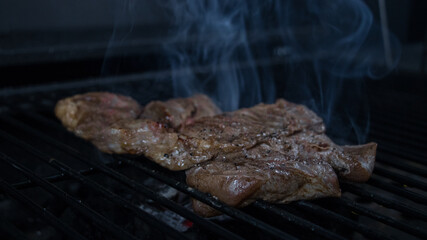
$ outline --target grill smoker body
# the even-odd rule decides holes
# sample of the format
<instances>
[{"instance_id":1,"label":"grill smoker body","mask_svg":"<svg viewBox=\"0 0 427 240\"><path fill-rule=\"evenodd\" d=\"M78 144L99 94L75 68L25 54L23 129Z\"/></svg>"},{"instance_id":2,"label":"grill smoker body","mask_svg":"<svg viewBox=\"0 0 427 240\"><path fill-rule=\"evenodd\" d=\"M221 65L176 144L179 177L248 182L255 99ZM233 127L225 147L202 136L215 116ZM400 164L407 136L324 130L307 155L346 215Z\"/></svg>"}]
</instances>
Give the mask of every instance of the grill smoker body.
<instances>
[{"instance_id":1,"label":"grill smoker body","mask_svg":"<svg viewBox=\"0 0 427 240\"><path fill-rule=\"evenodd\" d=\"M171 72L156 63L164 60L158 54L162 47L158 43L165 30L161 28L154 30L152 26L135 26L134 33L119 44L108 44L113 29L103 30L100 23L92 25L92 30L65 31L59 26L55 31L33 32L26 31L16 32L2 29L0 68L1 83L0 102L0 233L2 239L200 239L292 239L296 238L315 239L427 239L427 154L425 148L427 140L426 76L412 60L411 45L406 49L404 44L423 40L407 26L416 21L424 5L408 4L401 8L411 7L412 18L404 18L396 30L409 39L403 39L403 56L398 71L381 80L363 80L366 92L363 99L369 103L369 134L366 141L378 142L377 160L372 178L366 183L359 184L340 181L343 197L296 202L284 205L276 205L259 201L243 209L234 209L219 202L213 197L188 187L183 172L171 172L152 163L142 157L104 155L90 144L67 132L53 115L54 103L63 97L90 91L110 91L131 96L143 104L153 100L173 98L173 93L169 87ZM257 66L271 66L276 84L276 96L298 101L284 94L289 86L280 81L290 70L281 64L287 59L278 54L284 49L275 41L276 31L265 31L270 38L269 45L273 50L268 62L255 60ZM201 218L193 213L189 204L190 198L195 198L223 212L225 216L209 219ZM245 64L237 64L222 70L226 72L238 68L246 68ZM353 119L359 123L367 120L366 114ZM411 24L422 32L423 23ZM348 105L342 102L343 115ZM395 21L392 17L389 24L396 27ZM348 81L346 87L351 87L354 81ZM126 25L123 31L116 30L116 35L126 31ZM334 138L334 129L327 129ZM375 9L375 2L367 1ZM391 3L389 12L396 8ZM255 39L251 46L256 49ZM200 69L201 76L206 70ZM158 20L156 24L165 24Z\"/></svg>"}]
</instances>

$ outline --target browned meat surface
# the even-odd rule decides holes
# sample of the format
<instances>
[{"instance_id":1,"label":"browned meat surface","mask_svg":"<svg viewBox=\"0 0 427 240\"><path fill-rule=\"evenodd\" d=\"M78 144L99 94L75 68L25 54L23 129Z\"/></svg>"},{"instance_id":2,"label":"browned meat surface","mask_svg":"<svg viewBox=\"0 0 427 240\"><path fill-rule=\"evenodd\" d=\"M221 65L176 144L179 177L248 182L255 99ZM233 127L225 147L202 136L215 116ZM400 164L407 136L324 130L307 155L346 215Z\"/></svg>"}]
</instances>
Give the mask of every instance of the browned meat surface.
<instances>
[{"instance_id":1,"label":"browned meat surface","mask_svg":"<svg viewBox=\"0 0 427 240\"><path fill-rule=\"evenodd\" d=\"M117 122L105 129L95 138L91 140L100 150L109 153L127 153L140 155L144 155L149 159L171 170L182 170L187 169L197 164L213 158L220 150L229 151L236 151L240 148L231 145L227 146L209 139L203 139L195 137L189 137L181 134L161 123L146 119L138 119L134 120L125 120Z\"/></svg>"},{"instance_id":2,"label":"browned meat surface","mask_svg":"<svg viewBox=\"0 0 427 240\"><path fill-rule=\"evenodd\" d=\"M155 101L148 104L143 111L139 104L130 98L114 94L102 92L93 92L67 98L58 102L55 109L55 114L67 128L78 136L90 141L104 152L121 154L126 153L144 155L151 160L172 170L180 170L187 169L195 164L211 159L213 155L223 147L214 141L191 137L179 134L178 130L202 117L215 115L221 112L217 107L206 95L196 95L190 98L182 99L173 99L166 102ZM229 148L236 148L231 145Z\"/></svg>"},{"instance_id":3,"label":"browned meat surface","mask_svg":"<svg viewBox=\"0 0 427 240\"><path fill-rule=\"evenodd\" d=\"M290 201L340 195L337 174L342 178L355 181L364 181L368 179L372 171L374 160L376 144L372 143L355 147L337 147L343 149L333 149L329 147L319 148L326 139L321 139L318 143L319 138L311 133L304 134L300 133L287 139L286 149L278 149L269 141L238 153L221 154L211 161L205 162L187 170L187 183L192 187L211 194L229 205L239 207L245 206L258 199L276 203L285 203ZM193 199L193 209L202 216L212 216L218 213L211 208ZM364 162L359 164L358 160Z\"/></svg>"},{"instance_id":4,"label":"browned meat surface","mask_svg":"<svg viewBox=\"0 0 427 240\"><path fill-rule=\"evenodd\" d=\"M304 106L287 102L279 99L275 104L260 104L251 108L244 109L211 117L200 118L193 123L180 130L180 134L190 137L216 142L217 146L228 147L220 153L235 151L231 146L237 147L244 152L261 145L269 146L264 156L271 155L272 150L282 154L288 160L315 158L328 162L342 177L354 181L366 181L372 171L375 158L376 144L372 143L367 145L353 146L339 146L333 143L325 134L325 128L321 118ZM262 155L253 155L253 158L258 158Z\"/></svg>"},{"instance_id":5,"label":"browned meat surface","mask_svg":"<svg viewBox=\"0 0 427 240\"><path fill-rule=\"evenodd\" d=\"M187 170L187 183L191 186L201 191L209 193L230 206L241 207L245 206L258 199L262 199L269 202L278 203L285 203L297 200L306 199L311 199L323 197L335 197L340 196L340 191L337 176L331 166L325 162L315 160L289 161L278 153L274 153L276 156L275 160L269 160L269 158L245 158L245 156L223 156L215 160L205 163ZM196 200L193 200L193 210L200 215L208 217L219 214L214 209Z\"/></svg>"},{"instance_id":6,"label":"browned meat surface","mask_svg":"<svg viewBox=\"0 0 427 240\"><path fill-rule=\"evenodd\" d=\"M209 139L213 138L217 141L239 146L243 150L228 152L222 151L209 161L187 170L187 183L191 186L205 192L210 193L229 205L240 207L248 204L257 199L262 199L266 201L282 203L302 199L309 199L327 196L339 196L340 192L336 173L342 178L353 181L366 181L371 175L375 159L376 143L356 146L339 146L335 144L324 134L325 130L322 120L304 106L279 100L274 104L269 105L261 104L254 107L240 110L222 115L209 118L202 118L181 131L188 136L198 136L203 139ZM196 212L204 216L212 216L216 213L213 209L195 200L193 206Z\"/></svg>"},{"instance_id":7,"label":"browned meat surface","mask_svg":"<svg viewBox=\"0 0 427 240\"><path fill-rule=\"evenodd\" d=\"M193 122L195 118L196 119L206 116L213 116L221 113L221 110L205 95L196 95L190 98L182 98L172 99L164 102L160 101L153 101L146 105L142 114L140 118L146 119L150 119L156 121L169 123L170 127L176 128L182 125L189 124Z\"/></svg>"},{"instance_id":8,"label":"browned meat surface","mask_svg":"<svg viewBox=\"0 0 427 240\"><path fill-rule=\"evenodd\" d=\"M88 140L94 139L97 133L110 126L111 124L124 119L135 119L138 117L142 110L141 106L134 100L128 97L105 92L90 92L92 93L81 94L60 100L55 107L55 115L61 120L63 124L68 130L73 132L78 136Z\"/></svg>"},{"instance_id":9,"label":"browned meat surface","mask_svg":"<svg viewBox=\"0 0 427 240\"><path fill-rule=\"evenodd\" d=\"M337 146L325 134L325 128L321 118L304 106L291 103L280 99L274 104L264 104L223 114L207 96L199 95L184 99L173 99L165 102L155 101L148 104L143 110L136 102L129 98L108 93L90 93L61 100L55 110L56 114L67 128L80 136L93 142L100 150L110 153L125 153L145 155L149 159L172 170L181 170L194 167L186 171L188 184L202 191L210 193L231 206L242 207L258 199L281 203L302 199L309 199L328 196L339 196L340 192L337 176L352 181L366 181L371 175L375 159L376 143L354 146ZM216 214L214 210L198 201L194 201L194 210L203 216L211 216Z\"/></svg>"},{"instance_id":10,"label":"browned meat surface","mask_svg":"<svg viewBox=\"0 0 427 240\"><path fill-rule=\"evenodd\" d=\"M151 102L143 108L132 98L106 92L91 92L89 93L76 95L59 101L56 106L55 111L56 115L69 130L75 132L78 136L83 137L93 135L95 131L106 127L121 120L128 120L140 118L143 119L148 119L166 124L168 126L175 128L192 122L196 119L206 116L213 116L222 112L206 95L196 95L190 98L182 98L172 99L165 102L157 101Z\"/></svg>"}]
</instances>

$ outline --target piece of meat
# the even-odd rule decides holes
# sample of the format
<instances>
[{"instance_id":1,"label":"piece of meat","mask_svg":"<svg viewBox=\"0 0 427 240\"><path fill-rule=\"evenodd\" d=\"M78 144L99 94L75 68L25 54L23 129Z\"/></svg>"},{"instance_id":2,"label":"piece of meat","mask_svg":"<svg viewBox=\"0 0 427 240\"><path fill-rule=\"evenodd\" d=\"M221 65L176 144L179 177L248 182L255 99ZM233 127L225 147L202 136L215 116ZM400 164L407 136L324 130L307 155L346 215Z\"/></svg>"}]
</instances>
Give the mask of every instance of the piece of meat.
<instances>
[{"instance_id":1,"label":"piece of meat","mask_svg":"<svg viewBox=\"0 0 427 240\"><path fill-rule=\"evenodd\" d=\"M339 146L333 143L325 134L325 129L322 120L304 106L290 103L280 99L274 104L269 105L261 104L254 107L210 118L201 118L181 132L189 136L197 136L208 139L217 137L217 141L225 141L243 147L240 152L223 152L209 161L197 165L186 172L189 186L211 194L229 205L237 207L245 206L258 199L276 203L282 203L302 199L309 199L328 196L340 196L340 191L337 178L337 174L342 178L352 181L366 181L371 175L375 159L376 143L354 146ZM193 208L199 214L207 217L217 215L217 211L197 200L193 200Z\"/></svg>"},{"instance_id":2,"label":"piece of meat","mask_svg":"<svg viewBox=\"0 0 427 240\"><path fill-rule=\"evenodd\" d=\"M124 154L122 153L142 155L164 167L173 170L185 170L197 164L211 159L220 151L238 151L238 147L228 144L222 144L209 139L204 139L186 136L181 134L161 123L146 119L138 119L134 120L123 120L115 123L101 131L96 138L92 139L92 143L96 145L102 152Z\"/></svg>"},{"instance_id":3,"label":"piece of meat","mask_svg":"<svg viewBox=\"0 0 427 240\"><path fill-rule=\"evenodd\" d=\"M324 197L336 197L340 196L340 190L337 176L332 168L328 163L317 160L308 160L290 161L283 158L282 154L274 153L278 157L273 160L258 158L246 158L243 156L223 156L212 161L207 162L187 170L187 184L203 192L209 193L216 197L221 201L231 206L238 207L242 207L248 205L258 199L274 203L285 203L297 200L306 199L312 199ZM221 214L211 207L193 199L193 208L195 212L202 216L209 217Z\"/></svg>"},{"instance_id":4,"label":"piece of meat","mask_svg":"<svg viewBox=\"0 0 427 240\"><path fill-rule=\"evenodd\" d=\"M120 120L129 119L136 119L142 111L142 107L137 102L131 98L106 92L91 92L89 93L76 95L71 97L60 100L56 105L55 109L55 113L62 123L68 130L85 139L90 140L94 139L98 135L97 133L107 128L112 124Z\"/></svg>"},{"instance_id":5,"label":"piece of meat","mask_svg":"<svg viewBox=\"0 0 427 240\"><path fill-rule=\"evenodd\" d=\"M341 177L354 181L366 181L371 174L375 160L376 144L372 143L367 145L351 146L339 146L335 144L326 136L323 121L313 112L304 106L287 102L281 99L274 104L260 104L251 108L242 109L237 111L211 117L200 118L193 123L180 130L180 133L188 137L203 139L215 142L214 146L232 146L239 147L243 152L263 144L269 146L270 150L277 151L289 159L294 160L300 158L320 158L328 163L338 172ZM232 148L227 148L223 153L235 150ZM212 149L217 155L219 151Z\"/></svg>"},{"instance_id":6,"label":"piece of meat","mask_svg":"<svg viewBox=\"0 0 427 240\"><path fill-rule=\"evenodd\" d=\"M182 98L172 99L164 102L160 101L153 101L149 103L145 106L144 111L139 118L146 119L150 119L155 121L168 123L170 127L177 128L182 125L190 124L196 119L206 116L213 116L221 113L221 110L205 95L198 94L190 98Z\"/></svg>"},{"instance_id":7,"label":"piece of meat","mask_svg":"<svg viewBox=\"0 0 427 240\"><path fill-rule=\"evenodd\" d=\"M131 98L104 92L95 92L75 96L59 101L55 109L56 115L68 129L77 135L91 141L103 151L110 153L120 153L143 154L152 160L172 170L179 170L186 169L197 163L213 159L219 154L239 152L253 148L263 143L267 143L271 148L280 152L284 155L298 157L295 153L306 154L310 152L319 153L341 176L354 181L365 181L372 171L375 154L375 143L367 146L340 147L336 145L324 134L325 128L321 118L304 106L288 102L284 100L279 100L274 104L260 104L251 108L241 109L233 112L217 115L220 111L208 97L200 95L184 99L173 99L166 102L156 102L149 103L143 112L141 106ZM311 148L300 149L309 143Z\"/></svg>"},{"instance_id":8,"label":"piece of meat","mask_svg":"<svg viewBox=\"0 0 427 240\"><path fill-rule=\"evenodd\" d=\"M148 104L144 109L135 101L128 97L105 92L92 92L67 98L58 102L55 108L55 114L67 128L78 136L90 141L102 151L107 153L130 154L144 155L151 160L171 170L181 170L186 169L198 163L211 159L215 153L221 149L238 149L232 145L222 144L211 140L189 137L179 134L178 130L202 117L211 116L220 113L219 109L206 95L196 95L190 98L169 100L165 102L155 101Z\"/></svg>"},{"instance_id":9,"label":"piece of meat","mask_svg":"<svg viewBox=\"0 0 427 240\"><path fill-rule=\"evenodd\" d=\"M157 101L152 101L143 108L132 98L116 94L105 92L88 92L90 93L80 94L60 100L55 107L55 114L61 121L68 130L73 132L77 135L86 139L91 136L99 129L103 129L120 120L128 120L140 118L147 119L163 123L171 127L176 128L183 124L190 123L199 118L206 116L213 116L222 112L206 95L199 94L189 98L178 98L169 100L165 102Z\"/></svg>"},{"instance_id":10,"label":"piece of meat","mask_svg":"<svg viewBox=\"0 0 427 240\"><path fill-rule=\"evenodd\" d=\"M354 146L337 146L325 134L325 128L321 118L304 106L291 103L281 99L274 104L260 104L253 107L222 114L212 101L208 97L200 95L185 99L173 99L166 102L150 102L141 113L141 107L132 99L108 93L91 93L83 95L79 95L60 101L55 110L57 115L69 130L91 141L102 151L110 153L126 153L143 155L155 162L172 170L183 170L195 166L186 172L188 184L202 191L210 193L230 205L240 207L247 205L256 199L282 203L296 200L330 196L339 196L340 192L336 176L353 181L366 181L371 175L375 159L376 143ZM214 210L198 201L194 201L195 211L205 216L216 214Z\"/></svg>"},{"instance_id":11,"label":"piece of meat","mask_svg":"<svg viewBox=\"0 0 427 240\"><path fill-rule=\"evenodd\" d=\"M240 207L246 206L257 199L261 199L268 202L281 203L304 199L312 199L322 197L335 197L341 195L336 172L344 179L356 181L364 181L368 179L373 167L376 144L372 143L355 147L337 147L342 149L336 150L332 147L327 147L321 142L328 139L317 139L318 135L313 136L312 132L300 133L287 138L286 148L276 148L275 143L276 139L263 143L252 148L238 153L223 154L210 161L202 163L186 171L188 185L211 194L231 206ZM193 209L199 214L206 217L214 216L220 213L210 207L196 200L193 200ZM359 159L352 157L356 151ZM362 166L367 162L373 166ZM356 161L362 158L361 165ZM340 168L336 168L336 164L340 164Z\"/></svg>"}]
</instances>

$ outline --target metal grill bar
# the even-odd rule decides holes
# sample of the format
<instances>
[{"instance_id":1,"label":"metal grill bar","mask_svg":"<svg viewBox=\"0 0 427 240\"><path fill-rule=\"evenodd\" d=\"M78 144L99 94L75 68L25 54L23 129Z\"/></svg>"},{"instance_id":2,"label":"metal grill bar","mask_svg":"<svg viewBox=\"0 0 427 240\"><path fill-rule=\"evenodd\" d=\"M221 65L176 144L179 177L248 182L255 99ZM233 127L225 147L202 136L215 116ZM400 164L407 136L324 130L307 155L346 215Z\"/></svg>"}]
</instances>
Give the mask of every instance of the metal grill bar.
<instances>
[{"instance_id":1,"label":"metal grill bar","mask_svg":"<svg viewBox=\"0 0 427 240\"><path fill-rule=\"evenodd\" d=\"M427 183L414 178L410 176L406 176L398 173L393 172L380 166L376 166L374 170L376 174L392 179L399 182L399 183L414 187L427 191Z\"/></svg>"},{"instance_id":2,"label":"metal grill bar","mask_svg":"<svg viewBox=\"0 0 427 240\"><path fill-rule=\"evenodd\" d=\"M34 174L32 171L10 157L0 152L0 159L7 163L14 168L21 172L37 184L43 188L57 197L62 199L70 206L77 211L83 215L91 219L96 225L105 230L113 234L116 238L121 239L137 239L128 233L124 230L90 208L79 200L73 197L56 186L52 184L40 177Z\"/></svg>"},{"instance_id":3,"label":"metal grill bar","mask_svg":"<svg viewBox=\"0 0 427 240\"><path fill-rule=\"evenodd\" d=\"M162 204L166 207L180 215L198 224L203 227L207 230L219 235L227 239L242 239L241 237L227 230L220 226L209 221L194 214L183 207L176 204L170 200L159 195L150 190L146 187L130 179L125 176L102 165L102 163L98 164L94 163L89 163L98 168L109 176L113 177L123 183L143 194L155 201Z\"/></svg>"},{"instance_id":4,"label":"metal grill bar","mask_svg":"<svg viewBox=\"0 0 427 240\"><path fill-rule=\"evenodd\" d=\"M383 153L397 157L412 161L423 165L427 164L427 155L423 155L424 147L427 143L422 143L420 147L407 146L403 146L400 142L394 142L386 140L382 138L371 135L369 138L370 140L378 143L378 147L377 152Z\"/></svg>"},{"instance_id":5,"label":"metal grill bar","mask_svg":"<svg viewBox=\"0 0 427 240\"><path fill-rule=\"evenodd\" d=\"M385 239L393 239L393 238L380 232L370 228L366 227L366 226L354 221L334 212L323 208L314 204L304 201L299 201L295 203L295 204L303 209L307 211L315 214L322 217L327 218L333 221L337 222L346 226L357 230L357 231L370 238Z\"/></svg>"},{"instance_id":6,"label":"metal grill bar","mask_svg":"<svg viewBox=\"0 0 427 240\"><path fill-rule=\"evenodd\" d=\"M397 168L420 176L427 176L427 168L417 163L412 162L408 160L399 158L395 156L385 153L381 152L377 152L377 162L380 162ZM420 165L418 166L413 166L415 165Z\"/></svg>"},{"instance_id":7,"label":"metal grill bar","mask_svg":"<svg viewBox=\"0 0 427 240\"><path fill-rule=\"evenodd\" d=\"M87 239L81 235L68 226L46 209L41 207L36 203L18 191L8 183L4 180L0 178L0 188L5 192L11 196L43 219L62 232L72 239L81 240ZM4 154L0 153L0 157L3 158L5 157Z\"/></svg>"},{"instance_id":8,"label":"metal grill bar","mask_svg":"<svg viewBox=\"0 0 427 240\"><path fill-rule=\"evenodd\" d=\"M407 198L415 202L423 204L427 204L427 197L424 196L420 194L410 191L401 188L385 182L381 180L381 179L374 175L372 175L368 183L369 184L374 186L388 191Z\"/></svg>"},{"instance_id":9,"label":"metal grill bar","mask_svg":"<svg viewBox=\"0 0 427 240\"><path fill-rule=\"evenodd\" d=\"M131 165L136 167L141 170L148 175L165 183L181 191L186 193L199 200L206 203L220 211L225 213L240 220L248 223L256 227L269 233L273 236L283 239L295 239L288 234L281 231L261 221L234 208L229 207L226 205L207 195L190 188L185 184L181 182L166 176L159 172L141 165L123 157L117 156L118 159ZM51 123L50 124L51 127L54 122L40 115L39 115L32 114L31 117L38 120ZM58 123L54 123L59 127L62 127Z\"/></svg>"},{"instance_id":10,"label":"metal grill bar","mask_svg":"<svg viewBox=\"0 0 427 240\"><path fill-rule=\"evenodd\" d=\"M376 131L375 129L371 129L371 139L379 143L380 143L379 147L387 147L387 145L391 145L395 148L395 152L397 150L401 151L402 150L406 152L411 153L411 151L413 155L419 155L419 150L423 150L425 148L425 144L418 141L416 142L412 141L409 139L405 138L405 140L394 135L388 134L384 132ZM404 149L401 145L405 145ZM383 144L386 143L386 145Z\"/></svg>"},{"instance_id":11,"label":"metal grill bar","mask_svg":"<svg viewBox=\"0 0 427 240\"><path fill-rule=\"evenodd\" d=\"M48 143L54 146L79 160L92 166L98 170L123 183L142 194L163 205L184 217L198 224L206 229L227 239L242 239L241 237L212 222L200 217L168 199L161 196L155 193L143 185L138 183L122 174L111 169L102 163L98 163L87 160L81 157L81 153L69 146L57 141L45 135L43 135L38 131L27 126L20 122L4 118L9 124L18 126L22 129L27 131ZM94 168L91 168L93 173Z\"/></svg>"},{"instance_id":12,"label":"metal grill bar","mask_svg":"<svg viewBox=\"0 0 427 240\"><path fill-rule=\"evenodd\" d=\"M385 224L392 226L405 232L422 238L427 238L427 232L422 230L418 227L415 227L404 222L398 221L386 216L365 208L359 204L355 202L344 197L339 198L341 199L334 199L332 200L334 203L348 207L357 212L364 215L368 216Z\"/></svg>"},{"instance_id":13,"label":"metal grill bar","mask_svg":"<svg viewBox=\"0 0 427 240\"><path fill-rule=\"evenodd\" d=\"M275 206L271 204L269 204L263 201L257 201L252 204L253 206L268 212L270 214L278 215L279 216L283 219L291 223L293 223L301 227L305 228L322 236L329 239L345 239L345 238L330 231L311 222L295 215L289 212Z\"/></svg>"},{"instance_id":14,"label":"metal grill bar","mask_svg":"<svg viewBox=\"0 0 427 240\"><path fill-rule=\"evenodd\" d=\"M158 229L162 233L166 233L170 235L176 239L188 239L184 235L178 232L174 229L154 218L130 202L90 179L85 177L61 162L44 154L33 147L21 141L10 135L3 133L4 136L7 136L8 140L37 156L41 160L50 165L56 168L56 169L89 186L95 191L99 192L108 199L118 205L128 209L134 213L140 218L153 227Z\"/></svg>"},{"instance_id":15,"label":"metal grill bar","mask_svg":"<svg viewBox=\"0 0 427 240\"><path fill-rule=\"evenodd\" d=\"M78 172L72 169L66 165L62 163L57 160L51 160L50 163L51 165L78 180L82 183L86 184L96 191L100 192L110 200L118 205L119 205L133 211L137 216L144 220L150 225L155 228L161 231L170 235L175 239L189 239L187 237L160 221L154 218L130 202L108 190L108 189L88 178L86 178L78 173Z\"/></svg>"},{"instance_id":16,"label":"metal grill bar","mask_svg":"<svg viewBox=\"0 0 427 240\"><path fill-rule=\"evenodd\" d=\"M51 183L59 182L71 179L71 177L67 175L65 175L61 173L62 174L57 174L46 177L43 178ZM37 186L35 183L29 180L27 180L22 182L16 183L15 182L12 186L17 189L24 189L33 187ZM92 168L88 168L90 169L86 169L79 171L80 174L85 176L95 174L96 171Z\"/></svg>"},{"instance_id":17,"label":"metal grill bar","mask_svg":"<svg viewBox=\"0 0 427 240\"><path fill-rule=\"evenodd\" d=\"M49 126L52 126L52 123L55 123L56 127L55 125L55 129L57 127L59 131L61 128L61 127L58 123L54 122L51 120L49 120L44 117L40 116L40 118L38 115L37 118L39 118L39 121L41 117L42 118L46 125L47 124L48 124L49 121ZM365 212L370 210L365 209ZM33 117L32 115L31 117Z\"/></svg>"},{"instance_id":18,"label":"metal grill bar","mask_svg":"<svg viewBox=\"0 0 427 240\"><path fill-rule=\"evenodd\" d=\"M114 176L118 180L135 189L143 193L159 203L160 203L179 214L198 224L206 229L227 239L242 239L241 237L225 229L218 225L204 219L196 215L184 208L163 197L159 196L142 185L135 182L118 173L111 170L111 169L106 168L101 170L107 174Z\"/></svg>"},{"instance_id":19,"label":"metal grill bar","mask_svg":"<svg viewBox=\"0 0 427 240\"><path fill-rule=\"evenodd\" d=\"M190 187L182 182L164 175L163 173L154 168L149 168L143 165L142 163L133 161L129 159L119 156L115 156L117 159L122 161L127 164L137 168L144 172L146 174L173 187L210 206L232 217L247 223L253 226L266 232L275 237L282 239L294 239L296 238L277 229L237 209L230 207L223 203L217 200L208 194L203 193L195 189Z\"/></svg>"},{"instance_id":20,"label":"metal grill bar","mask_svg":"<svg viewBox=\"0 0 427 240\"><path fill-rule=\"evenodd\" d=\"M127 178L111 168L106 166L99 162L93 162L83 158L77 150L60 142L56 141L31 125L31 127L21 122L18 122L14 119L9 118L4 121L20 130L28 133L29 128L34 135L50 144L67 153L77 159L94 167L91 171L101 172L135 189L145 195L142 190L137 189L140 187L134 185L133 180ZM413 235L421 237L425 237L426 233L419 229L377 213L350 200L346 199L338 199L336 203L348 208L386 224ZM168 175L163 175L167 180L166 182L151 174L163 174L163 169L158 171L156 167L153 168L150 163L146 164L138 163L133 160L121 157L115 157L130 166L139 165L138 169L148 175L168 184L206 203L214 207L211 201L210 196L199 192L190 188L187 193L184 188L188 186L180 180L176 180ZM316 232L321 236L333 239L340 236L334 233L308 221L300 218L285 210L272 205L267 204L260 206L258 202L253 205L256 208L262 209L276 215L280 216L284 219L298 226L308 229L312 225L317 227ZM343 188L364 198L372 200L383 205L397 210L410 215L415 216L421 219L425 219L426 214L422 211L419 215L414 215L414 210L418 211L416 208L410 208L405 204L400 208L393 207L396 204L401 205L402 201L385 198L378 196L374 192L367 189L360 189L364 194L353 188L352 189L353 183L342 183ZM426 197L415 192L394 185L385 181L381 178L374 176L368 184L373 186L407 198L411 200L422 204L425 203ZM63 132L62 126L54 120L38 114L29 113L25 115L31 120L36 119L47 127L52 128L52 123L54 123L54 128ZM382 236L372 234L373 230L363 224L360 230L357 225L352 225L347 222L348 226L369 237L385 239L391 237L386 235ZM384 177L401 182L402 179L396 179L395 173L391 171L392 175L384 176L384 169L386 173L390 172L385 165L379 164L374 173ZM332 216L324 216L321 211L328 211L337 214L331 217L335 221L339 222L344 220L335 218L335 217L340 216L354 223L359 224L339 214L319 206L315 205L314 206L323 210L314 213L329 218ZM409 166L409 169L417 173L423 173L421 169ZM282 212L276 212L271 210L261 208L266 207L278 208ZM386 159L383 164L397 166L393 162ZM181 188L174 185L174 180L182 184ZM409 181L414 180L419 183L424 183L410 177ZM221 205L217 205L218 209L224 212ZM198 194L206 199L205 200L197 198ZM418 188L423 189L423 185L418 185ZM407 176L396 174L401 178ZM357 187L361 188L358 184L354 184ZM351 184L350 188L345 184ZM282 208L287 208L287 205ZM402 166L408 166L404 164ZM335 234L335 236L329 234ZM305 209L308 210L307 206ZM24 126L27 128L22 128ZM406 184L412 186L411 184Z\"/></svg>"},{"instance_id":21,"label":"metal grill bar","mask_svg":"<svg viewBox=\"0 0 427 240\"><path fill-rule=\"evenodd\" d=\"M427 213L426 213L420 209L412 208L414 207L409 206L403 202L381 196L371 191L366 190L354 183L343 182L342 181L341 186L347 190L358 195L376 202L380 204L397 210L421 219L423 220L427 220Z\"/></svg>"}]
</instances>

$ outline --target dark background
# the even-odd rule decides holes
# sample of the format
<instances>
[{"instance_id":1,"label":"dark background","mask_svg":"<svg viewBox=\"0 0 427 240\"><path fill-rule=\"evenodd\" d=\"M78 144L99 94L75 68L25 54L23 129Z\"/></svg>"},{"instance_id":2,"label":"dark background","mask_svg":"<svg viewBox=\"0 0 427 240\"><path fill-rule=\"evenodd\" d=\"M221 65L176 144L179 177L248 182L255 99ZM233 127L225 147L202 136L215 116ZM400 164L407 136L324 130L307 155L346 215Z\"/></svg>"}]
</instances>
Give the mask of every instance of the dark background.
<instances>
[{"instance_id":1,"label":"dark background","mask_svg":"<svg viewBox=\"0 0 427 240\"><path fill-rule=\"evenodd\" d=\"M51 82L78 81L94 77L162 70L166 66L159 63L161 44L170 24L163 10L156 1L73 0L56 1L46 0L35 1L25 0L20 1L0 0L0 87L16 87ZM393 74L405 75L425 78L426 63L423 59L426 55L426 23L427 1L410 1L386 0L389 26L391 30L398 38L402 45L402 54L400 63ZM374 0L365 0L377 20L379 14L378 1ZM130 9L122 9L124 4L130 7L131 14L127 14ZM122 39L119 43L115 39ZM270 50L274 52L275 46Z\"/></svg>"}]
</instances>

